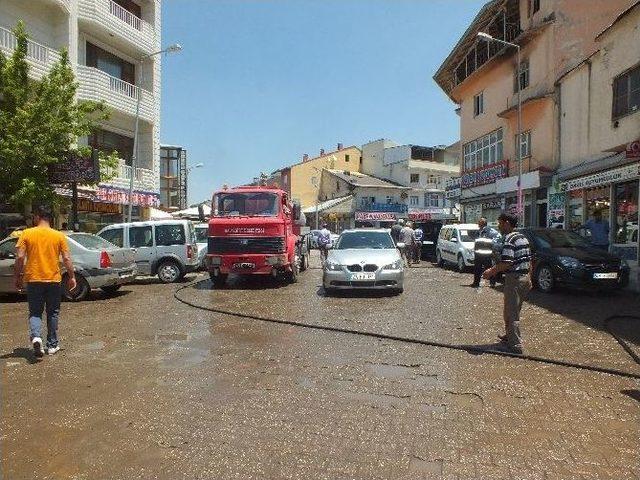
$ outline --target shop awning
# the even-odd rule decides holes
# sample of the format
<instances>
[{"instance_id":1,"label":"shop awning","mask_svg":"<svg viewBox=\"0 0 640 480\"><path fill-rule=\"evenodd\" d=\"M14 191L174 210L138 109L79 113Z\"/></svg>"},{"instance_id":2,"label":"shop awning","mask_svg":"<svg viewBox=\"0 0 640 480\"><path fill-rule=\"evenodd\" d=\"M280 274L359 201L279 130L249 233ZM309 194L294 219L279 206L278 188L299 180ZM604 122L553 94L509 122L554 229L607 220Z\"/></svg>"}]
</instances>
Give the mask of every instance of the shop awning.
<instances>
[{"instance_id":1,"label":"shop awning","mask_svg":"<svg viewBox=\"0 0 640 480\"><path fill-rule=\"evenodd\" d=\"M95 202L99 202L101 201L96 195L94 191L88 190L84 190L78 187L78 199L87 199ZM72 197L72 189L64 187L55 187L54 190L57 195L70 198Z\"/></svg>"},{"instance_id":2,"label":"shop awning","mask_svg":"<svg viewBox=\"0 0 640 480\"><path fill-rule=\"evenodd\" d=\"M316 205L303 209L303 214L315 214L317 210L319 213L351 213L351 205L347 203L354 199L353 195L348 195L348 196L327 200L318 204L316 208Z\"/></svg>"},{"instance_id":3,"label":"shop awning","mask_svg":"<svg viewBox=\"0 0 640 480\"><path fill-rule=\"evenodd\" d=\"M156 220L171 219L173 218L171 214L162 210L157 209L150 206L149 211L150 220Z\"/></svg>"},{"instance_id":4,"label":"shop awning","mask_svg":"<svg viewBox=\"0 0 640 480\"><path fill-rule=\"evenodd\" d=\"M171 213L169 217L188 218L199 218L199 214L198 207L194 206L189 208ZM205 216L211 216L211 207L206 204L202 204L203 210Z\"/></svg>"},{"instance_id":5,"label":"shop awning","mask_svg":"<svg viewBox=\"0 0 640 480\"><path fill-rule=\"evenodd\" d=\"M558 171L558 176L559 180L566 180L594 173L630 163L638 162L638 159L625 159L625 152L616 153L614 152L604 152L588 158L579 164L568 168L563 169Z\"/></svg>"}]
</instances>

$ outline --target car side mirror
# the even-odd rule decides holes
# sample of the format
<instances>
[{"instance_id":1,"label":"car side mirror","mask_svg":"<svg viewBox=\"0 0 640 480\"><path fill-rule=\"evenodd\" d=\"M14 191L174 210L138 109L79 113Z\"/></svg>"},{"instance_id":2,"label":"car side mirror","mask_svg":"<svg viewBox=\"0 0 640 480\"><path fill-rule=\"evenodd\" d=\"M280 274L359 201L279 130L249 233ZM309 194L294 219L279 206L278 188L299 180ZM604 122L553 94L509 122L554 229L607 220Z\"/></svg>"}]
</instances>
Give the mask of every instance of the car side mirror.
<instances>
[{"instance_id":1,"label":"car side mirror","mask_svg":"<svg viewBox=\"0 0 640 480\"><path fill-rule=\"evenodd\" d=\"M457 243L458 241L458 239L454 237L453 237L449 240L452 242Z\"/></svg>"}]
</instances>

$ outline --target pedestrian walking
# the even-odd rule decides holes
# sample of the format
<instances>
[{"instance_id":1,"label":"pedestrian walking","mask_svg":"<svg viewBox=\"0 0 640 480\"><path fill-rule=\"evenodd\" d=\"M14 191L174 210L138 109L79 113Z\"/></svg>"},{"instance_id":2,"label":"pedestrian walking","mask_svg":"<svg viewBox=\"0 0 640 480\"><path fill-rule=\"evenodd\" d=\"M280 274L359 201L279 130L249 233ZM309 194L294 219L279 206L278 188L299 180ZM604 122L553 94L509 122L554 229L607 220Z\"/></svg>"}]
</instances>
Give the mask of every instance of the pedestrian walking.
<instances>
[{"instance_id":1,"label":"pedestrian walking","mask_svg":"<svg viewBox=\"0 0 640 480\"><path fill-rule=\"evenodd\" d=\"M598 209L593 212L592 218L586 222L584 226L590 230L591 234L591 242L594 247L607 251L609 247L609 241L610 229L609 222L602 219L602 211Z\"/></svg>"},{"instance_id":2,"label":"pedestrian walking","mask_svg":"<svg viewBox=\"0 0 640 480\"><path fill-rule=\"evenodd\" d=\"M404 246L400 250L401 256L404 262L404 266L410 266L415 242L415 233L410 222L407 222L400 232L399 241Z\"/></svg>"},{"instance_id":3,"label":"pedestrian walking","mask_svg":"<svg viewBox=\"0 0 640 480\"><path fill-rule=\"evenodd\" d=\"M495 266L488 269L483 273L483 278L490 279L502 271L505 277L504 294L504 308L503 312L505 325L505 336L498 336L509 352L521 354L523 351L520 327L520 316L522 305L531 289L530 265L531 259L531 253L529 241L523 234L514 230L517 226L517 217L510 214L502 213L498 219L500 232L504 235L504 243L500 260Z\"/></svg>"},{"instance_id":4,"label":"pedestrian walking","mask_svg":"<svg viewBox=\"0 0 640 480\"><path fill-rule=\"evenodd\" d=\"M328 251L331 246L331 233L328 229L328 225L324 222L318 236L318 247L320 251L321 261L322 265L324 265L327 257Z\"/></svg>"},{"instance_id":5,"label":"pedestrian walking","mask_svg":"<svg viewBox=\"0 0 640 480\"><path fill-rule=\"evenodd\" d=\"M66 238L63 234L51 228L52 218L51 210L47 207L39 207L34 213L34 227L25 229L22 233L16 245L17 253L14 272L16 289L22 290L25 284L28 302L30 335L30 341L36 357L42 357L44 353L41 330L43 312L46 308L47 320L47 353L51 355L56 353L59 349L59 342L57 333L62 295L60 261L61 256L68 275L68 287L71 291L76 288L76 280Z\"/></svg>"},{"instance_id":6,"label":"pedestrian walking","mask_svg":"<svg viewBox=\"0 0 640 480\"><path fill-rule=\"evenodd\" d=\"M486 218L482 217L478 220L479 232L478 238L474 241L474 280L471 286L475 288L480 287L480 280L483 272L492 266L493 252L494 241L499 238L500 234L488 225ZM495 286L496 278L492 277L490 281L491 286Z\"/></svg>"},{"instance_id":7,"label":"pedestrian walking","mask_svg":"<svg viewBox=\"0 0 640 480\"><path fill-rule=\"evenodd\" d=\"M416 265L420 263L422 254L422 242L424 235L423 229L418 226L414 230L415 238L414 257Z\"/></svg>"},{"instance_id":8,"label":"pedestrian walking","mask_svg":"<svg viewBox=\"0 0 640 480\"><path fill-rule=\"evenodd\" d=\"M391 229L390 233L395 244L397 245L397 244L400 240L399 241L400 235L400 233L404 225L404 223L403 219L398 219L396 223L391 227Z\"/></svg>"}]
</instances>

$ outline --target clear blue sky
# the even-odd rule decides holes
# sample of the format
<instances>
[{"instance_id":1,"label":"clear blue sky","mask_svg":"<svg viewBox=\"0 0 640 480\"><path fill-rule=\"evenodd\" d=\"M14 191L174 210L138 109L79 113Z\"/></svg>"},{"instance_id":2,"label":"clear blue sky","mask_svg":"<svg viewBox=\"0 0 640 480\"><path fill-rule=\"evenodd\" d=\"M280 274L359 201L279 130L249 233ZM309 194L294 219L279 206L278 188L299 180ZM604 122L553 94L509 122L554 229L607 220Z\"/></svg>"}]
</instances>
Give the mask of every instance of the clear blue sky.
<instances>
[{"instance_id":1,"label":"clear blue sky","mask_svg":"<svg viewBox=\"0 0 640 480\"><path fill-rule=\"evenodd\" d=\"M163 0L163 46L179 42L184 51L163 58L161 142L186 146L190 164L203 162L206 167L193 170L189 182L189 202L193 203L210 198L212 191L224 184L236 185L252 179L262 171L269 172L300 160L304 152L316 156L321 147L330 152L339 141L345 145L359 145L383 137L402 143L433 145L454 142L459 136L459 123L452 104L431 78L485 0Z\"/></svg>"}]
</instances>

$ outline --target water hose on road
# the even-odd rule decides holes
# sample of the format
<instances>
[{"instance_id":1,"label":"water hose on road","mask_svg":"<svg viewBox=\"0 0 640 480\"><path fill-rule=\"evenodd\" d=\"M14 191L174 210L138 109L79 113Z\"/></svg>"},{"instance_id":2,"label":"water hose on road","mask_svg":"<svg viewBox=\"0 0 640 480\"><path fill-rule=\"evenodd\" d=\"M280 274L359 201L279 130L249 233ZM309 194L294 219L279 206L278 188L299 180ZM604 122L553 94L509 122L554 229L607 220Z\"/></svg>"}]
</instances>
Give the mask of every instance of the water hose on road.
<instances>
[{"instance_id":1,"label":"water hose on road","mask_svg":"<svg viewBox=\"0 0 640 480\"><path fill-rule=\"evenodd\" d=\"M517 354L495 349L485 348L475 345L454 344L450 343L406 337L339 327L307 323L296 321L265 317L199 305L183 298L178 295L181 291L208 280L198 280L177 288L174 293L174 299L190 307L214 313L263 322L323 331L346 334L405 343L415 344L461 351L473 354L487 354L564 367L603 373L627 378L640 379L640 374L595 365L591 365L525 354ZM616 319L636 320L640 322L640 316L630 315L613 315L604 320L605 330L615 338L636 363L640 365L640 358L622 338L611 330L609 326L610 322Z\"/></svg>"}]
</instances>

